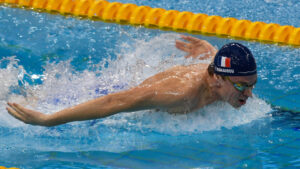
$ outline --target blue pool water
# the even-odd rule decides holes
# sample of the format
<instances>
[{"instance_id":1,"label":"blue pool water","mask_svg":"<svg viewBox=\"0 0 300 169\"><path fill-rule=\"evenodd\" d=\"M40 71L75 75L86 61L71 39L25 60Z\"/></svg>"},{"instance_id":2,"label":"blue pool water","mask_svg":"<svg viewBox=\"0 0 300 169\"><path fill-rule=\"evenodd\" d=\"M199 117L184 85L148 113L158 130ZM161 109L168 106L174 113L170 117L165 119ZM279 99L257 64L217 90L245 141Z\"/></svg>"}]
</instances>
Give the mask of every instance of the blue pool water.
<instances>
[{"instance_id":1,"label":"blue pool water","mask_svg":"<svg viewBox=\"0 0 300 169\"><path fill-rule=\"evenodd\" d=\"M183 58L184 53L174 48L174 41L179 38L179 34L160 30L84 20L0 6L0 137L0 166L27 168L300 168L300 102L300 48L244 41L238 41L249 47L256 57L259 71L257 84L254 90L255 95L242 109L236 110L224 103L215 103L196 112L185 115L172 115L165 112L144 111L118 114L107 118L82 122L75 122L55 127L48 128L26 125L10 117L5 110L6 102L13 101L46 113L51 113L109 93L116 92L138 84L151 75L178 64L189 64L202 61ZM120 0L119 2L155 7L230 17L290 25L300 27L300 0L243 0L239 1L225 0L208 1L176 0L142 0ZM218 48L228 42L237 40L197 35L193 36L207 40Z\"/></svg>"}]
</instances>

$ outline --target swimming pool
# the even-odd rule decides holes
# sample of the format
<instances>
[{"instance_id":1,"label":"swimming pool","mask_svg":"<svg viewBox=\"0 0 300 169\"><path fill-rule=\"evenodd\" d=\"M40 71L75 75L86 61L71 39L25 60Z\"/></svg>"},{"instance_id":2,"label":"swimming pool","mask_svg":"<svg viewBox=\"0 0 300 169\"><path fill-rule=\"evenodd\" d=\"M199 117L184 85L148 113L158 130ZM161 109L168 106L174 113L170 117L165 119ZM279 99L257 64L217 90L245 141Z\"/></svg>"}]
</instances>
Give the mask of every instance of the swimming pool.
<instances>
[{"instance_id":1,"label":"swimming pool","mask_svg":"<svg viewBox=\"0 0 300 169\"><path fill-rule=\"evenodd\" d=\"M87 100L134 86L151 75L177 64L189 64L201 61L183 58L184 54L174 47L174 41L180 37L177 33L110 23L98 22L29 11L1 6L0 11L0 76L2 80L0 94L1 99L0 130L0 166L27 168L296 168L300 166L299 152L300 146L299 142L300 136L299 113L300 49L296 48L240 41L251 49L257 60L259 75L258 83L254 91L255 97L239 110L235 110L225 103L215 103L197 112L186 115L171 115L164 112L145 111L121 114L99 120L72 123L52 128L36 127L22 124L9 116L5 110L6 101L15 101L46 113L50 113ZM292 1L262 0L251 1L245 0L237 2L225 0L194 2L190 0L178 1L135 1L123 0L119 2L185 11L198 12L214 15L291 25L300 27L300 2L296 0ZM218 47L233 40L194 35L207 40Z\"/></svg>"}]
</instances>

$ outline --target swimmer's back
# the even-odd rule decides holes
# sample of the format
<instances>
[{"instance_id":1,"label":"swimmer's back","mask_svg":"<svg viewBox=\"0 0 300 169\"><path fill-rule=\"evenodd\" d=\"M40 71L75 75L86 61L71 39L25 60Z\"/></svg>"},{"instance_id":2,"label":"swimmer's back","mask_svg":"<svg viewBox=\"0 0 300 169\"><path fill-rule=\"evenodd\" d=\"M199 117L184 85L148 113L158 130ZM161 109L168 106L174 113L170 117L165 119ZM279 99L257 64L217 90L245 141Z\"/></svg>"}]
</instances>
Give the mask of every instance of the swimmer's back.
<instances>
[{"instance_id":1,"label":"swimmer's back","mask_svg":"<svg viewBox=\"0 0 300 169\"><path fill-rule=\"evenodd\" d=\"M150 77L140 84L141 86L146 85L152 84L153 83L158 82L167 78L170 79L170 78L174 78L174 80L183 80L186 82L191 80L193 81L197 81L201 80L208 66L208 64L204 64L200 63L199 64L195 64L186 66L175 66L170 68L165 71L159 73L151 77Z\"/></svg>"}]
</instances>

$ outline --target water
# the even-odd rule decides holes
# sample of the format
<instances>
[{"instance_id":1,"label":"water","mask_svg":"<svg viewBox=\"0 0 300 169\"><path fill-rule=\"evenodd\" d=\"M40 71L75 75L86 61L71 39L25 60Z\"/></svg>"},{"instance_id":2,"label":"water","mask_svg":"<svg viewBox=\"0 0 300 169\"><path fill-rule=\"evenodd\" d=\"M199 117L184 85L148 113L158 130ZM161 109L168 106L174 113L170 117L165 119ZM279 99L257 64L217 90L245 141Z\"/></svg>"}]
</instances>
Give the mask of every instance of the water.
<instances>
[{"instance_id":1,"label":"water","mask_svg":"<svg viewBox=\"0 0 300 169\"><path fill-rule=\"evenodd\" d=\"M184 53L174 47L175 40L179 38L178 34L170 32L77 19L28 11L0 6L0 76L2 80L0 94L0 166L27 168L296 168L300 166L299 119L299 81L300 49L286 46L267 45L251 42L240 41L251 49L257 60L259 73L258 82L254 91L255 96L241 109L237 110L224 103L215 103L196 112L185 115L172 115L165 112L143 111L120 114L103 119L72 123L50 128L25 125L9 116L5 111L6 101L13 101L45 113L51 113L94 98L135 86L151 75L177 64L190 64L202 61L184 58ZM200 2L182 1L120 1L142 5L197 12L255 20L298 26L300 17L298 11L299 1L240 1L231 5L226 1L211 2L207 1ZM210 42L219 49L223 44L235 40L194 35ZM275 11L286 11L290 11L283 14Z\"/></svg>"}]
</instances>

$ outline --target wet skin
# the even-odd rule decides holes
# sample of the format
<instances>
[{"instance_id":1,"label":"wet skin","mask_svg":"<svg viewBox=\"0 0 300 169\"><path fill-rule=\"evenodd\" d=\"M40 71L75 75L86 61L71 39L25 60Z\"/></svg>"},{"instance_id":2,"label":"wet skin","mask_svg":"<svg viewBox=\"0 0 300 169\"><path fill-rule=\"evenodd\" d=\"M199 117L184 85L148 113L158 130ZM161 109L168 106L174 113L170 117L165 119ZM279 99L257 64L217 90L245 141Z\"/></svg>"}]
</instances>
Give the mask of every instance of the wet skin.
<instances>
[{"instance_id":1,"label":"wet skin","mask_svg":"<svg viewBox=\"0 0 300 169\"><path fill-rule=\"evenodd\" d=\"M123 91L106 95L51 114L45 114L34 110L28 109L16 103L8 103L7 110L14 117L28 124L46 126L53 126L75 121L87 120L106 117L121 112L128 112L149 109L160 109L165 110L171 113L185 113L192 112L216 101L223 101L227 102L237 109L245 104L247 99L252 96L252 87L242 92L236 90L231 82L216 75L210 76L207 71L208 64L197 64L185 66L176 66L165 71L148 78L141 84L128 90ZM187 52L187 58L190 57L196 58L202 54L203 58L212 57L216 54L217 50L212 45L205 41L195 38L186 36L181 37L188 42L176 41L176 47L181 50ZM232 82L238 82L250 85L256 83L257 75L245 76L229 77Z\"/></svg>"}]
</instances>

